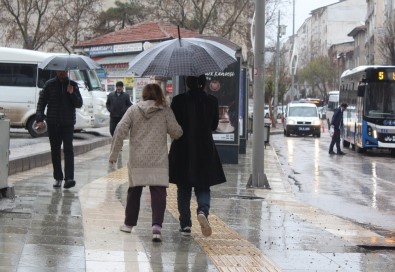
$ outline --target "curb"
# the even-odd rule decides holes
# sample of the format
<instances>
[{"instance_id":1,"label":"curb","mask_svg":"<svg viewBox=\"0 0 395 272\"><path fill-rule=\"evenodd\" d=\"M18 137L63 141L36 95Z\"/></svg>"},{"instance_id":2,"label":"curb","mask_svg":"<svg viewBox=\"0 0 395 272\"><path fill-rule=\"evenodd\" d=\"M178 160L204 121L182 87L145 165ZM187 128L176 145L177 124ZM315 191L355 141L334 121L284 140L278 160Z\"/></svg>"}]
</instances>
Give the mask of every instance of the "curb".
<instances>
[{"instance_id":1,"label":"curb","mask_svg":"<svg viewBox=\"0 0 395 272\"><path fill-rule=\"evenodd\" d=\"M50 151L43 151L45 152L38 153L24 157L13 159L9 161L9 167L8 174L11 175L38 167L41 167L46 165L51 164L52 160L51 159L51 155ZM92 141L88 143L78 144L74 145L74 155L77 156L84 153L88 152L94 149L111 143L112 139L110 136L109 138L101 139L97 141ZM63 159L63 152L62 157Z\"/></svg>"}]
</instances>

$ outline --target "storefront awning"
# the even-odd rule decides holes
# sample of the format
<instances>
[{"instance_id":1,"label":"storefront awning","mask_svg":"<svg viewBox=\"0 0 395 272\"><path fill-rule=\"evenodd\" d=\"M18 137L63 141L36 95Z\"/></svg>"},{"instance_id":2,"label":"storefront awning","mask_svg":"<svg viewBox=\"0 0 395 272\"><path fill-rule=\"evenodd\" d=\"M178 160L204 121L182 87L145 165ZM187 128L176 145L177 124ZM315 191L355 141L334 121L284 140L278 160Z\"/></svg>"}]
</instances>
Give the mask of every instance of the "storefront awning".
<instances>
[{"instance_id":1,"label":"storefront awning","mask_svg":"<svg viewBox=\"0 0 395 272\"><path fill-rule=\"evenodd\" d=\"M117 64L121 64L128 63L138 54L134 54L132 55L113 56L99 57L93 57L92 59L98 63L100 65Z\"/></svg>"}]
</instances>

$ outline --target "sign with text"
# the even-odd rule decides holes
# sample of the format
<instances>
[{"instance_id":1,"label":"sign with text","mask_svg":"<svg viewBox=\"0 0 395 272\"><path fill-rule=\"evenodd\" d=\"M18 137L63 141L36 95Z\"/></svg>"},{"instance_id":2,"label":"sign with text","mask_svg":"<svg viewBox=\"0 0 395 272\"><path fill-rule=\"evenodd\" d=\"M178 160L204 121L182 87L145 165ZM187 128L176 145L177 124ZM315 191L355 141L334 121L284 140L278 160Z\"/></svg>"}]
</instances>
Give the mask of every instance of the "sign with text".
<instances>
[{"instance_id":1,"label":"sign with text","mask_svg":"<svg viewBox=\"0 0 395 272\"><path fill-rule=\"evenodd\" d=\"M132 52L139 52L143 50L143 46L142 42L138 42L138 43L117 44L113 45L113 53L117 53Z\"/></svg>"}]
</instances>

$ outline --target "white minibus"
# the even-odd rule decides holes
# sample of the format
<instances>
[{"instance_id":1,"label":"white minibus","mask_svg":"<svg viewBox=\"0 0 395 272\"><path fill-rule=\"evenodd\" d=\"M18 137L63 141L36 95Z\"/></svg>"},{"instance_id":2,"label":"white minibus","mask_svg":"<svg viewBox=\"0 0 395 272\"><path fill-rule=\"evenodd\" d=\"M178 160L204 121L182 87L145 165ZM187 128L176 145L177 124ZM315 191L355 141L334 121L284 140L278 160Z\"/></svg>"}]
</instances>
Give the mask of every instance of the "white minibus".
<instances>
[{"instance_id":1,"label":"white minibus","mask_svg":"<svg viewBox=\"0 0 395 272\"><path fill-rule=\"evenodd\" d=\"M10 120L10 126L16 128L26 128L32 137L37 137L43 134L35 130L35 117L36 109L39 93L47 80L53 76L53 71L38 69L38 64L48 57L54 54L23 49L0 47L0 107L4 108L6 118ZM75 129L80 130L94 126L94 121L92 97L87 89L80 84L81 88L80 91L83 98L83 107L76 110L76 122Z\"/></svg>"},{"instance_id":2,"label":"white minibus","mask_svg":"<svg viewBox=\"0 0 395 272\"><path fill-rule=\"evenodd\" d=\"M95 70L72 70L70 74L70 78L78 82L81 82L88 91L92 98L94 114L95 119L94 126L95 128L100 127L105 127L109 125L110 114L106 107L107 93L102 86L100 81Z\"/></svg>"},{"instance_id":3,"label":"white minibus","mask_svg":"<svg viewBox=\"0 0 395 272\"><path fill-rule=\"evenodd\" d=\"M328 129L329 129L331 121L333 115L335 110L338 108L339 104L339 91L332 91L328 92L328 102L326 112L326 117L328 125Z\"/></svg>"}]
</instances>

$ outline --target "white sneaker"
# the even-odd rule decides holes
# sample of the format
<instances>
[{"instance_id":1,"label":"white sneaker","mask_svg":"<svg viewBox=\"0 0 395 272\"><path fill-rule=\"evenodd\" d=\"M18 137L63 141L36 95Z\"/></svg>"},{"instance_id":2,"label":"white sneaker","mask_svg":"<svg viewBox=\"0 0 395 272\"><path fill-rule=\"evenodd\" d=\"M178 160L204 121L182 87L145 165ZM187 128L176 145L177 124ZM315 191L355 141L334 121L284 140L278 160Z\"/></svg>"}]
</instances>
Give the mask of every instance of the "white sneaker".
<instances>
[{"instance_id":1,"label":"white sneaker","mask_svg":"<svg viewBox=\"0 0 395 272\"><path fill-rule=\"evenodd\" d=\"M207 218L204 213L198 213L197 218L198 221L201 227L202 234L207 237L208 235L209 237L212 233L212 230L210 225L207 219Z\"/></svg>"},{"instance_id":2,"label":"white sneaker","mask_svg":"<svg viewBox=\"0 0 395 272\"><path fill-rule=\"evenodd\" d=\"M127 233L131 233L133 228L133 226L122 225L121 227L120 225L120 231L127 232Z\"/></svg>"}]
</instances>

